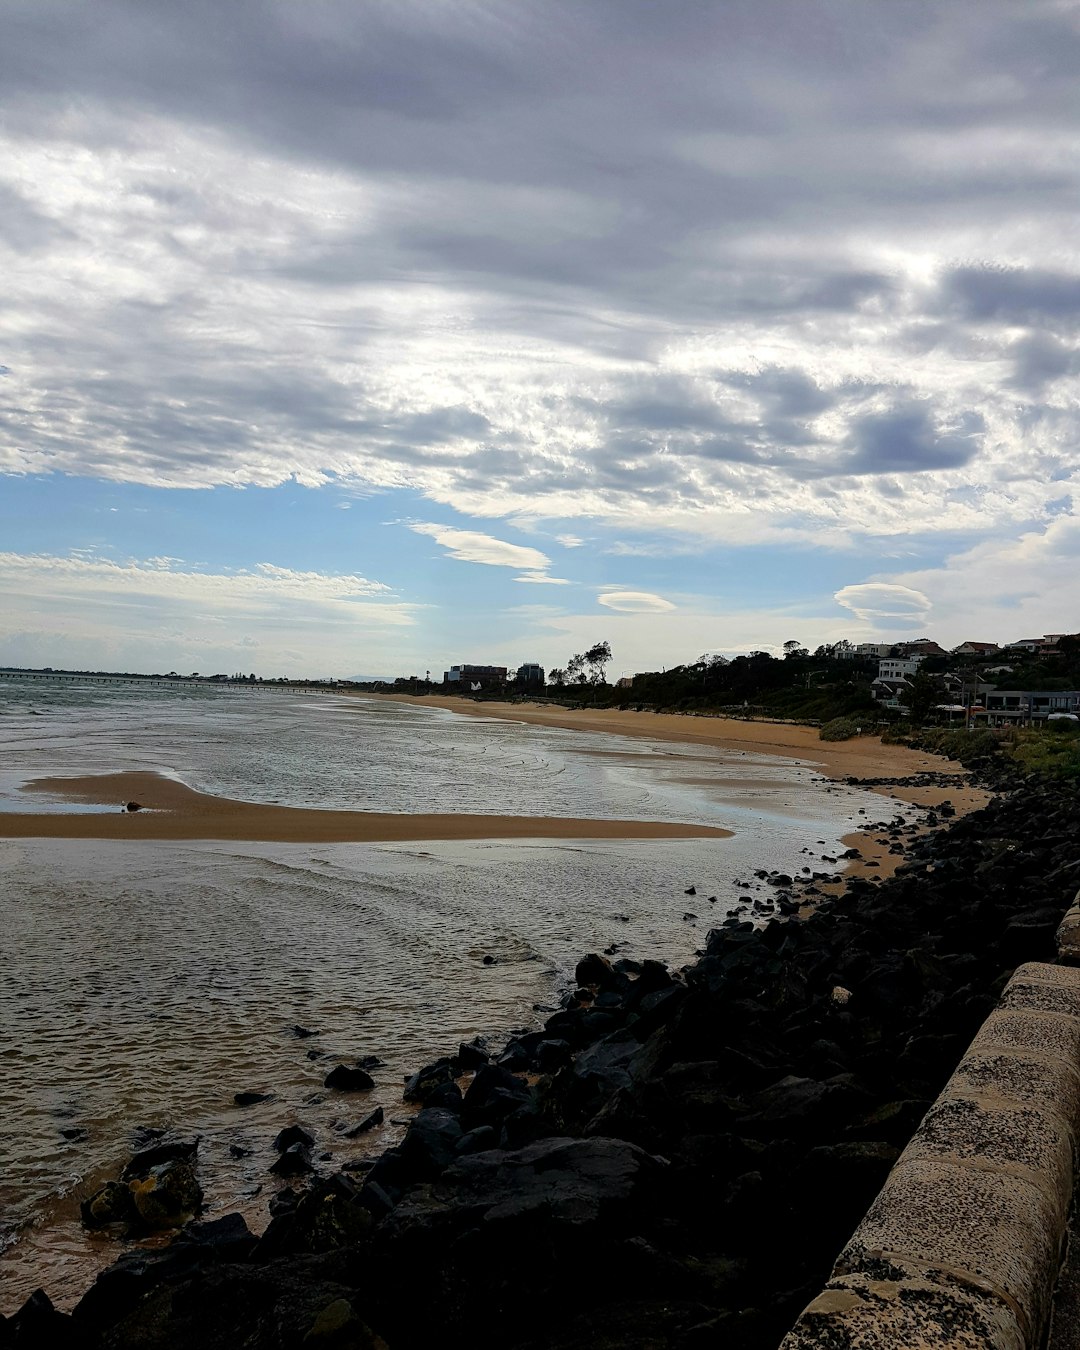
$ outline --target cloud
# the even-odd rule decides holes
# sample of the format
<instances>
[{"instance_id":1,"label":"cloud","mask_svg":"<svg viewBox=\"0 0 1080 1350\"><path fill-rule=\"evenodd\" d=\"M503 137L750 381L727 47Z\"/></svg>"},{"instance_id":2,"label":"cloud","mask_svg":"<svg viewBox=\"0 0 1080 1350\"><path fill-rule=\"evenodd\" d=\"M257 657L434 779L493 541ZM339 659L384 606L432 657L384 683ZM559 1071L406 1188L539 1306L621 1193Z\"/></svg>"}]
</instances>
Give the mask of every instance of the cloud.
<instances>
[{"instance_id":1,"label":"cloud","mask_svg":"<svg viewBox=\"0 0 1080 1350\"><path fill-rule=\"evenodd\" d=\"M619 0L486 0L482 6L231 3L220 7L98 0L92 8L11 0L0 58L6 110L0 145L0 258L4 273L5 375L0 400L0 473L72 475L168 488L267 486L293 481L338 493L409 492L481 523L444 546L451 556L550 579L547 555L510 554L493 521L557 521L572 537L660 535L662 552L704 539L742 545L798 538L825 549L908 534L996 539L1046 520L1075 462L1080 406L1073 384L1080 283L1075 257L1076 28L1071 8L1051 0L852 8L835 0L659 7Z\"/></svg>"},{"instance_id":2,"label":"cloud","mask_svg":"<svg viewBox=\"0 0 1080 1350\"><path fill-rule=\"evenodd\" d=\"M535 584L543 584L566 585L573 584L567 579L555 577L539 572L528 572L522 574L515 578L515 581Z\"/></svg>"},{"instance_id":3,"label":"cloud","mask_svg":"<svg viewBox=\"0 0 1080 1350\"><path fill-rule=\"evenodd\" d=\"M360 656L363 644L385 640L414 628L420 606L396 598L386 585L355 574L331 574L291 569L264 562L251 570L223 571L200 570L165 557L122 562L93 555L20 554L0 551L0 585L9 599L0 628L11 662L29 664L86 663L109 669L178 669L186 651L209 649L218 665L228 665L237 648L259 642L263 660L297 674L310 674L313 657L322 658L341 674ZM299 637L308 649L298 657L293 650ZM33 658L19 662L19 652Z\"/></svg>"},{"instance_id":4,"label":"cloud","mask_svg":"<svg viewBox=\"0 0 1080 1350\"><path fill-rule=\"evenodd\" d=\"M917 473L965 467L978 452L985 423L980 414L966 411L958 416L952 428L944 432L938 425L930 408L921 403L907 402L882 413L870 413L853 419L848 438L855 452L851 459L836 465L841 471L859 473Z\"/></svg>"},{"instance_id":5,"label":"cloud","mask_svg":"<svg viewBox=\"0 0 1080 1350\"><path fill-rule=\"evenodd\" d=\"M969 321L1029 325L1050 321L1065 321L1070 327L1080 320L1080 275L1038 268L986 265L952 269L941 278L941 294L944 307Z\"/></svg>"},{"instance_id":6,"label":"cloud","mask_svg":"<svg viewBox=\"0 0 1080 1350\"><path fill-rule=\"evenodd\" d=\"M556 536L556 541L565 548L572 549L582 547L586 541L580 537L573 534L561 534Z\"/></svg>"},{"instance_id":7,"label":"cloud","mask_svg":"<svg viewBox=\"0 0 1080 1350\"><path fill-rule=\"evenodd\" d=\"M928 596L921 591L903 585L874 582L846 586L835 592L834 599L841 605L850 610L861 620L881 627L883 619L890 626L921 626L930 615L932 604Z\"/></svg>"},{"instance_id":8,"label":"cloud","mask_svg":"<svg viewBox=\"0 0 1080 1350\"><path fill-rule=\"evenodd\" d=\"M551 565L549 558L539 550L526 546L513 544L479 532L464 530L432 523L415 522L408 527L416 533L431 537L446 550L450 557L465 562L522 569L531 574L541 573Z\"/></svg>"},{"instance_id":9,"label":"cloud","mask_svg":"<svg viewBox=\"0 0 1080 1350\"><path fill-rule=\"evenodd\" d=\"M660 596L649 592L625 590L613 590L601 593L598 597L599 603L606 607L621 613L632 614L658 613L676 609L674 604Z\"/></svg>"}]
</instances>

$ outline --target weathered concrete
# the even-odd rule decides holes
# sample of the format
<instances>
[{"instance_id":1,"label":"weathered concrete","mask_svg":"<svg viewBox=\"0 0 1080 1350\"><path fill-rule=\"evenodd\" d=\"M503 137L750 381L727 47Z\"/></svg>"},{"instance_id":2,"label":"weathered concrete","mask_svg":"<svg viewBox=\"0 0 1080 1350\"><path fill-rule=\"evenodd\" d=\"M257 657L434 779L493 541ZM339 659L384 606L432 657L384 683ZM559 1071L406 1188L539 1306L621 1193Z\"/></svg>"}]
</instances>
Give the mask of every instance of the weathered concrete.
<instances>
[{"instance_id":1,"label":"weathered concrete","mask_svg":"<svg viewBox=\"0 0 1080 1350\"><path fill-rule=\"evenodd\" d=\"M1057 931L1056 937L1059 962L1070 965L1080 965L1080 892L1078 892L1074 904L1066 913Z\"/></svg>"},{"instance_id":2,"label":"weathered concrete","mask_svg":"<svg viewBox=\"0 0 1080 1350\"><path fill-rule=\"evenodd\" d=\"M995 1009L898 1161L873 1205L838 1259L826 1290L805 1309L781 1350L947 1347L951 1350L1035 1350L1046 1330L1073 1194L1080 1122L1080 969L1032 963L1018 968Z\"/></svg>"}]
</instances>

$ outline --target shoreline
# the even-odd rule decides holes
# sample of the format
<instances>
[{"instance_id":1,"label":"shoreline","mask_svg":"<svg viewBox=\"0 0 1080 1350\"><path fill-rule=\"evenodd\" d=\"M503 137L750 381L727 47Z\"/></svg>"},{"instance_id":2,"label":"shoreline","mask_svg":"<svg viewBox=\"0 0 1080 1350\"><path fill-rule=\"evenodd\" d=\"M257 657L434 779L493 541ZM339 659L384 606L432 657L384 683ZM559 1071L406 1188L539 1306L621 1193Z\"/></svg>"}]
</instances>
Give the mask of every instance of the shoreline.
<instances>
[{"instance_id":1,"label":"shoreline","mask_svg":"<svg viewBox=\"0 0 1080 1350\"><path fill-rule=\"evenodd\" d=\"M465 716L519 722L533 726L700 746L706 748L805 761L825 777L840 782L850 778L916 779L922 775L948 775L965 780L945 785L910 783L867 784L868 791L921 808L935 808L950 802L957 818L988 805L994 794L972 782L970 773L961 763L905 746L883 745L878 735L837 742L820 741L817 729L800 723L758 722L719 716L625 711L618 709L575 709L532 703L490 702L439 695L377 694L364 691L342 691L342 698L363 698L439 709ZM865 827L840 837L845 848L858 848L863 856L848 861L843 877L883 880L892 875L905 858L891 851L890 842L878 843L873 821ZM825 886L826 893L835 893L838 882ZM911 838L919 838L927 831L923 826Z\"/></svg>"},{"instance_id":2,"label":"shoreline","mask_svg":"<svg viewBox=\"0 0 1080 1350\"><path fill-rule=\"evenodd\" d=\"M733 832L718 827L667 822L453 813L412 815L295 807L250 803L202 793L160 773L136 772L34 779L24 785L23 791L48 794L84 804L139 803L139 809L132 812L119 805L114 813L0 813L0 838L51 838L176 841L204 840L291 843L363 843L545 838L560 839L635 839L730 838Z\"/></svg>"},{"instance_id":3,"label":"shoreline","mask_svg":"<svg viewBox=\"0 0 1080 1350\"><path fill-rule=\"evenodd\" d=\"M705 1344L734 1332L743 1350L774 1350L811 1300L813 1314L847 1312L855 1302L846 1285L827 1307L819 1297L837 1253L874 1281L874 1305L882 1306L880 1243L850 1243L915 1131L919 1158L933 1151L944 1109L936 1100L1018 963L1053 960L1054 934L1074 891L1080 866L1072 846L1080 794L1060 784L1020 782L997 795L989 809L917 842L907 867L882 888L858 881L805 923L727 921L712 932L698 960L681 971L587 954L575 970L579 987L543 1025L470 1064L464 1095L455 1081L465 1063L451 1055L419 1069L403 1095L421 1106L404 1139L358 1172L314 1175L257 1238L236 1214L189 1225L176 1246L117 1262L65 1319L40 1300L15 1316L16 1329L79 1333L96 1348L139 1342L152 1350L249 1336L253 1345L277 1343L272 1328L288 1324L318 1339L331 1310L361 1343L410 1347L465 1338L484 1350ZM964 1205L928 1217L920 1201L904 1213L935 1240L931 1312L938 1318L951 1281L939 1281L940 1269L969 1271L984 1290L986 1261L1015 1262L1017 1228L999 1225L959 1262L953 1230L994 1224L980 1179L964 1163ZM1051 1282L1053 1252L1034 1251L1026 1208L1021 1260L1049 1258L1035 1274ZM1031 1161L1026 1096L1019 1101L1023 1161ZM437 1288L442 1296L417 1305L415 1288ZM1040 1035L1050 1003L1033 1002ZM783 1251L776 1250L776 1214L784 1215ZM271 1308L266 1334L250 1334Z\"/></svg>"}]
</instances>

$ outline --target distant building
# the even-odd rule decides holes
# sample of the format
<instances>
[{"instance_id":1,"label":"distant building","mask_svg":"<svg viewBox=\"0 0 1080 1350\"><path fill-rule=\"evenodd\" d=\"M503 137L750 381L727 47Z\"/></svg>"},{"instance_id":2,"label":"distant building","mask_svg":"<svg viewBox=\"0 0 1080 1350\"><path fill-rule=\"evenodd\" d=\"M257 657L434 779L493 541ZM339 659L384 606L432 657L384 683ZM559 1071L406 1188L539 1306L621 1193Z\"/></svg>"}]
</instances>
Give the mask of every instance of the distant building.
<instances>
[{"instance_id":1,"label":"distant building","mask_svg":"<svg viewBox=\"0 0 1080 1350\"><path fill-rule=\"evenodd\" d=\"M894 643L862 643L855 646L853 655L860 657L881 658L889 656L893 652Z\"/></svg>"},{"instance_id":2,"label":"distant building","mask_svg":"<svg viewBox=\"0 0 1080 1350\"><path fill-rule=\"evenodd\" d=\"M919 664L925 658L917 655L910 657L889 657L879 661L878 678L884 680L910 680L917 673Z\"/></svg>"},{"instance_id":3,"label":"distant building","mask_svg":"<svg viewBox=\"0 0 1080 1350\"><path fill-rule=\"evenodd\" d=\"M974 716L984 718L992 725L1004 725L1029 722L1043 722L1053 713L1080 714L1080 690L1061 691L1019 690L995 690L985 695L982 709L974 710Z\"/></svg>"},{"instance_id":4,"label":"distant building","mask_svg":"<svg viewBox=\"0 0 1080 1350\"><path fill-rule=\"evenodd\" d=\"M896 649L899 655L907 657L918 655L924 657L944 657L950 654L936 642L929 639L920 639L914 641L897 644Z\"/></svg>"},{"instance_id":5,"label":"distant building","mask_svg":"<svg viewBox=\"0 0 1080 1350\"><path fill-rule=\"evenodd\" d=\"M970 656L983 657L997 654L1000 649L997 644L988 642L966 641L953 649L951 654L957 656Z\"/></svg>"},{"instance_id":6,"label":"distant building","mask_svg":"<svg viewBox=\"0 0 1080 1350\"><path fill-rule=\"evenodd\" d=\"M481 689L505 684L508 668L485 665L461 664L452 666L444 675L444 682L452 684L468 683L471 691L476 692Z\"/></svg>"},{"instance_id":7,"label":"distant building","mask_svg":"<svg viewBox=\"0 0 1080 1350\"><path fill-rule=\"evenodd\" d=\"M913 686L907 678L889 678L877 677L871 684L871 695L879 703L885 707L907 711L907 706L903 697Z\"/></svg>"},{"instance_id":8,"label":"distant building","mask_svg":"<svg viewBox=\"0 0 1080 1350\"><path fill-rule=\"evenodd\" d=\"M616 682L616 687L626 689L633 687L634 676L620 676Z\"/></svg>"},{"instance_id":9,"label":"distant building","mask_svg":"<svg viewBox=\"0 0 1080 1350\"><path fill-rule=\"evenodd\" d=\"M545 674L543 666L538 663L524 663L517 669L516 682L520 684L535 685L543 685L545 680Z\"/></svg>"}]
</instances>

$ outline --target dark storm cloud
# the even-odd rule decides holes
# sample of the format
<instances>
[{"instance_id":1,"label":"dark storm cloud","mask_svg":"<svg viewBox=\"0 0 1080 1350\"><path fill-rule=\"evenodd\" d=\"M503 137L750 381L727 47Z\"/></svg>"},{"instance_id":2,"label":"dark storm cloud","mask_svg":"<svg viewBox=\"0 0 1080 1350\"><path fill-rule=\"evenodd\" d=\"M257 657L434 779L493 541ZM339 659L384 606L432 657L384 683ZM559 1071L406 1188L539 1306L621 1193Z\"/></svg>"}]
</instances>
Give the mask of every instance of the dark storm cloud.
<instances>
[{"instance_id":1,"label":"dark storm cloud","mask_svg":"<svg viewBox=\"0 0 1080 1350\"><path fill-rule=\"evenodd\" d=\"M1055 321L1073 325L1080 319L1080 275L1034 268L1010 268L998 266L956 268L942 278L942 298L946 309L964 319L979 322L1032 325Z\"/></svg>"},{"instance_id":2,"label":"dark storm cloud","mask_svg":"<svg viewBox=\"0 0 1080 1350\"><path fill-rule=\"evenodd\" d=\"M0 239L18 256L66 248L63 265L30 278L17 301L34 320L16 328L18 357L0 352L28 380L10 414L19 440L66 469L231 481L268 481L294 471L349 476L438 472L440 491L546 494L593 490L634 502L778 482L960 472L989 451L977 407L1066 436L1038 402L1077 366L1065 335L1080 317L1080 279L1063 263L995 261L998 239L1028 239L1034 221L1069 242L1075 191L1075 71L1080 43L1070 9L1038 0L925 0L854 8L848 0L746 0L661 6L650 0L367 0L139 0L8 0L0 61L4 124L17 149L48 138L94 160L86 203L62 177L35 196L35 165L0 174Z\"/></svg>"},{"instance_id":3,"label":"dark storm cloud","mask_svg":"<svg viewBox=\"0 0 1080 1350\"><path fill-rule=\"evenodd\" d=\"M944 432L936 424L931 410L923 404L906 403L897 405L887 412L870 414L854 419L849 436L856 453L837 470L847 473L868 474L914 473L965 467L979 451L979 439L985 428L982 417L976 413L965 413L957 426Z\"/></svg>"},{"instance_id":4,"label":"dark storm cloud","mask_svg":"<svg viewBox=\"0 0 1080 1350\"><path fill-rule=\"evenodd\" d=\"M1080 353L1060 341L1052 335L1044 332L1034 332L1014 341L1009 350L1015 362L1014 372L1009 382L1012 386L1034 396L1039 394L1047 384L1066 375L1074 375L1080 368Z\"/></svg>"}]
</instances>

